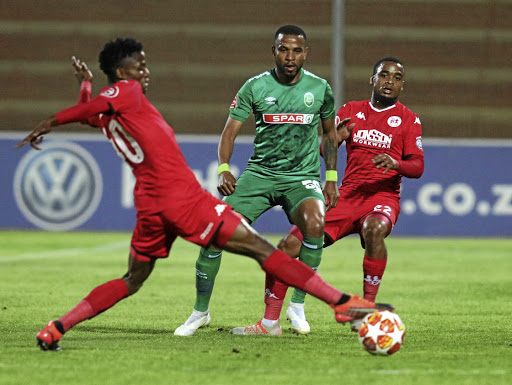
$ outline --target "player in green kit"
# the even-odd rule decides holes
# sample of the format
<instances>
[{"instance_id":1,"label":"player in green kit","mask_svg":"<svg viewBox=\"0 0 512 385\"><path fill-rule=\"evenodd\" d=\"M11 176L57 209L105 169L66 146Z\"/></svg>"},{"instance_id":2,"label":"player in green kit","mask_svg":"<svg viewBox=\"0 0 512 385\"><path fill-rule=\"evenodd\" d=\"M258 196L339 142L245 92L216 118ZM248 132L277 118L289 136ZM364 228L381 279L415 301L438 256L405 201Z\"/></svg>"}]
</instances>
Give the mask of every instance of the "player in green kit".
<instances>
[{"instance_id":1,"label":"player in green kit","mask_svg":"<svg viewBox=\"0 0 512 385\"><path fill-rule=\"evenodd\" d=\"M327 81L303 69L302 65L307 56L306 33L295 25L286 25L276 30L272 51L275 61L275 67L249 79L238 92L230 107L229 116L221 136L218 149L219 173L218 192L225 196L224 201L251 223L274 206L282 206L290 222L298 227L304 235L299 259L316 270L320 264L323 242L326 209L336 206L339 195L337 185L337 141L334 123L335 114L333 94ZM190 336L199 328L210 324L209 303L215 280L221 261L221 250L202 248L196 263L196 301L193 312L186 322L175 330L175 335ZM255 117L256 125L253 156L249 159L247 167L237 181L230 171L229 162L233 151L235 139L252 110ZM254 325L232 329L233 334L265 334L278 335L283 332L279 324L280 308L275 311L271 303L278 298L273 293L266 289L265 296L266 311L263 319ZM292 322L292 328L296 333L309 333L309 325L304 316L304 292L295 290L287 314ZM318 141L318 129L320 121L322 129L321 141L326 170L326 181L323 191L320 182L320 159ZM273 287L274 276L266 275L266 287Z\"/></svg>"}]
</instances>

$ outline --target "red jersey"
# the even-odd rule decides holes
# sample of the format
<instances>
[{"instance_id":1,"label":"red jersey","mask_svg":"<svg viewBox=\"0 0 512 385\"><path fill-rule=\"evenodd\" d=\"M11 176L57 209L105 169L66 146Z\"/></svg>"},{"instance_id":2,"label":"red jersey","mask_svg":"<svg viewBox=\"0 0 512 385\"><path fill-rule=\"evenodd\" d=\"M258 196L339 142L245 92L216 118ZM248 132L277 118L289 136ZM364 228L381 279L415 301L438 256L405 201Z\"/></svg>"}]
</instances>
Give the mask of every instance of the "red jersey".
<instances>
[{"instance_id":1,"label":"red jersey","mask_svg":"<svg viewBox=\"0 0 512 385\"><path fill-rule=\"evenodd\" d=\"M135 207L137 211L152 213L159 212L171 207L180 206L180 202L188 201L193 197L198 197L203 190L192 171L187 164L176 141L174 131L165 121L161 115L147 99L143 93L141 85L136 80L124 80L102 89L100 94L86 104L90 106L88 110L84 111L85 103L63 111L56 115L59 123L76 120L77 116L87 115L87 122L91 125L100 127L109 140L120 157L124 159L131 167L136 180L134 195ZM104 105L110 106L110 112L93 115L87 114L97 105L105 111ZM86 101L88 97L81 96L81 100Z\"/></svg>"},{"instance_id":2,"label":"red jersey","mask_svg":"<svg viewBox=\"0 0 512 385\"><path fill-rule=\"evenodd\" d=\"M336 125L345 118L351 117L349 124L355 123L350 137L345 141L347 153L347 163L343 180L340 189L340 193L349 194L356 192L364 194L380 193L387 195L399 195L400 191L401 175L395 170L390 170L383 174L383 168L377 169L371 160L374 156L385 153L389 155L396 160L403 160L405 156L414 154L423 156L421 135L422 135L421 123L418 116L399 102L383 110L378 110L373 107L368 99L363 101L352 101L347 103L339 109L336 118Z\"/></svg>"}]
</instances>

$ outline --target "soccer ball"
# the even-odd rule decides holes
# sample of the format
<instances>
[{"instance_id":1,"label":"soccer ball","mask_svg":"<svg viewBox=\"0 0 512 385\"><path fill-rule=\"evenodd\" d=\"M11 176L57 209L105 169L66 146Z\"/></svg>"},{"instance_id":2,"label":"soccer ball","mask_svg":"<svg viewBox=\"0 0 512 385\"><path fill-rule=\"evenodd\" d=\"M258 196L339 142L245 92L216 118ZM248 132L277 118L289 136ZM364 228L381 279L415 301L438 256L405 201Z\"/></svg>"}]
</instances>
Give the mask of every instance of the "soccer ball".
<instances>
[{"instance_id":1,"label":"soccer ball","mask_svg":"<svg viewBox=\"0 0 512 385\"><path fill-rule=\"evenodd\" d=\"M376 311L365 316L359 329L359 340L365 350L374 355L382 355L387 356L395 353L399 350L403 343L405 335L405 326L398 315L387 310L383 311Z\"/></svg>"}]
</instances>

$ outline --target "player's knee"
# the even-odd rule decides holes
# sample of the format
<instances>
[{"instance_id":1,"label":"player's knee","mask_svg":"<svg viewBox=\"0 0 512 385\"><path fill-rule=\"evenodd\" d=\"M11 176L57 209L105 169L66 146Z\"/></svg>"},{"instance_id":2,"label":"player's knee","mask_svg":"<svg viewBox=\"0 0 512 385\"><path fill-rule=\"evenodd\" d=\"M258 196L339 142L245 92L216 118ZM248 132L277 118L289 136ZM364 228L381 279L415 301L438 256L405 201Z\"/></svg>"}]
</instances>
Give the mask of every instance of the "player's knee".
<instances>
[{"instance_id":1,"label":"player's knee","mask_svg":"<svg viewBox=\"0 0 512 385\"><path fill-rule=\"evenodd\" d=\"M144 280L138 280L134 278L134 276L127 273L123 278L123 279L126 284L128 289L129 295L132 295L136 293L142 286L144 282Z\"/></svg>"},{"instance_id":2,"label":"player's knee","mask_svg":"<svg viewBox=\"0 0 512 385\"><path fill-rule=\"evenodd\" d=\"M291 234L288 234L280 240L277 246L278 248L290 256L294 258L296 258L300 252L301 242L298 238Z\"/></svg>"},{"instance_id":3,"label":"player's knee","mask_svg":"<svg viewBox=\"0 0 512 385\"><path fill-rule=\"evenodd\" d=\"M301 230L302 234L306 237L318 238L323 236L324 232L325 224L325 217L319 214L317 215L311 215L304 218L304 222L299 226L298 226Z\"/></svg>"},{"instance_id":4,"label":"player's knee","mask_svg":"<svg viewBox=\"0 0 512 385\"><path fill-rule=\"evenodd\" d=\"M363 230L362 234L366 244L376 241L384 239L387 235L389 230L386 222L377 217L368 217L365 221L363 226Z\"/></svg>"}]
</instances>

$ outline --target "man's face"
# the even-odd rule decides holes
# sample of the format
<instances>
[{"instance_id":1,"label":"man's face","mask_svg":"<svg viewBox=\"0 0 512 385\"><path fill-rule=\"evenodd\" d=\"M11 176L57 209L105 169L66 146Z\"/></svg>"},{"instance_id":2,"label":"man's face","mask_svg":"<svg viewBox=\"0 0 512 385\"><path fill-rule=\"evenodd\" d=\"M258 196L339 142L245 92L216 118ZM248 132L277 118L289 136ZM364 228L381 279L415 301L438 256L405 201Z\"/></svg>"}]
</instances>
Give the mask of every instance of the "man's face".
<instances>
[{"instance_id":1,"label":"man's face","mask_svg":"<svg viewBox=\"0 0 512 385\"><path fill-rule=\"evenodd\" d=\"M302 66L306 58L308 49L305 44L306 44L303 36L291 35L286 35L280 34L275 41L275 45L272 46L272 50L275 60L277 73L280 80L284 80L289 83L292 83L298 80Z\"/></svg>"},{"instance_id":2,"label":"man's face","mask_svg":"<svg viewBox=\"0 0 512 385\"><path fill-rule=\"evenodd\" d=\"M380 64L375 74L369 79L373 87L373 98L383 102L383 104L394 104L398 98L403 88L404 80L404 69L401 64L389 61L387 61Z\"/></svg>"},{"instance_id":3,"label":"man's face","mask_svg":"<svg viewBox=\"0 0 512 385\"><path fill-rule=\"evenodd\" d=\"M123 60L123 65L116 70L117 77L122 80L136 80L141 84L144 94L147 90L149 85L149 76L150 72L147 66L146 56L143 50L133 54Z\"/></svg>"}]
</instances>

